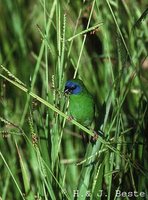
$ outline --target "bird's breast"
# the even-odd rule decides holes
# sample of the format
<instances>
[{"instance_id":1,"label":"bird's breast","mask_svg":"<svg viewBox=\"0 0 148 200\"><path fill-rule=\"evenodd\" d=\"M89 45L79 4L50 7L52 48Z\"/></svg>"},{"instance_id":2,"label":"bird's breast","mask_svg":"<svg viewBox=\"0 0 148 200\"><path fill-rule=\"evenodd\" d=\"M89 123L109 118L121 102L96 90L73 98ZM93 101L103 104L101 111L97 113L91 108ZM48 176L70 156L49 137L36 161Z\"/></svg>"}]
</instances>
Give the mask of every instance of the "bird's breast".
<instances>
[{"instance_id":1,"label":"bird's breast","mask_svg":"<svg viewBox=\"0 0 148 200\"><path fill-rule=\"evenodd\" d=\"M92 97L90 96L81 95L83 96L79 95L71 95L69 104L70 114L74 119L85 126L89 126L91 124L94 117L94 102Z\"/></svg>"}]
</instances>

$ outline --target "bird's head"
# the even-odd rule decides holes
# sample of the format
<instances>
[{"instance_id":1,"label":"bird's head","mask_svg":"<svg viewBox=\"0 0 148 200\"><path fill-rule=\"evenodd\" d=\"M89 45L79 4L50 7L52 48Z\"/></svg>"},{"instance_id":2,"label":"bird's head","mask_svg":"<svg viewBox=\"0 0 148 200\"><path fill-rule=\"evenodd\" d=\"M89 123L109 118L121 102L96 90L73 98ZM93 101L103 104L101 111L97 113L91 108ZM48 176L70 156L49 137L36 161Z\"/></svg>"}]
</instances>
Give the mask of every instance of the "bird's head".
<instances>
[{"instance_id":1,"label":"bird's head","mask_svg":"<svg viewBox=\"0 0 148 200\"><path fill-rule=\"evenodd\" d=\"M81 92L83 89L84 85L82 81L78 79L71 79L73 80L68 80L65 85L64 93L67 94L71 95L72 94L76 94L74 95L81 93Z\"/></svg>"}]
</instances>

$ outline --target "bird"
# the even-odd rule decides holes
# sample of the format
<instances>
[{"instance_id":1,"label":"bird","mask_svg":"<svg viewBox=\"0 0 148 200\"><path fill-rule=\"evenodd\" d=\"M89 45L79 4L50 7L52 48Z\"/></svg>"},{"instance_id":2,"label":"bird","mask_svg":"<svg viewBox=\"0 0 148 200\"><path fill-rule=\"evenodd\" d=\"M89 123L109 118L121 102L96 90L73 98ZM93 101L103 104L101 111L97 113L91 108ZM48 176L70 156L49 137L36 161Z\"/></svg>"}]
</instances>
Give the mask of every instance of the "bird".
<instances>
[{"instance_id":1,"label":"bird","mask_svg":"<svg viewBox=\"0 0 148 200\"><path fill-rule=\"evenodd\" d=\"M75 78L77 79L72 79L67 81L65 85L64 94L68 95L69 97L69 110L70 118L74 119L75 120L84 126L88 128L90 127L93 121L95 114L95 105L93 97L87 89L82 80Z\"/></svg>"}]
</instances>

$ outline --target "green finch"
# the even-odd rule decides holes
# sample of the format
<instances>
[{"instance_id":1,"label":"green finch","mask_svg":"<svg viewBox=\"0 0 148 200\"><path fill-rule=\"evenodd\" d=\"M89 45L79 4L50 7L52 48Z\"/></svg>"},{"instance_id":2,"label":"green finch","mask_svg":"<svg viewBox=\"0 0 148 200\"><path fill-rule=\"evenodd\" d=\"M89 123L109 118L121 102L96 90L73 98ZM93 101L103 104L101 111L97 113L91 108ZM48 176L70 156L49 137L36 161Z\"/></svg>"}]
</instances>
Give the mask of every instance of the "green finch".
<instances>
[{"instance_id":1,"label":"green finch","mask_svg":"<svg viewBox=\"0 0 148 200\"><path fill-rule=\"evenodd\" d=\"M95 105L94 100L92 96L87 89L81 80L77 79L71 79L73 80L68 80L65 85L64 93L69 95L69 107L70 117L71 117L81 124L86 127L89 127L91 124L94 118L95 112Z\"/></svg>"}]
</instances>

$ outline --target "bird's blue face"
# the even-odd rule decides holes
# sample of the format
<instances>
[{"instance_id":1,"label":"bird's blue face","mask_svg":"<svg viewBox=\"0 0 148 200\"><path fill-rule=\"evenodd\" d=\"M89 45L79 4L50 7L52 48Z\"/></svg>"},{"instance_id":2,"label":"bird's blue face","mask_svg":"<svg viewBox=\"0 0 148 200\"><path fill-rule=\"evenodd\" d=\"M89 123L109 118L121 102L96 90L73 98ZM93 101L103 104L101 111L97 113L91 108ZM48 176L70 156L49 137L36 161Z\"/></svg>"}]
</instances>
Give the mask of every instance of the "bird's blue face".
<instances>
[{"instance_id":1,"label":"bird's blue face","mask_svg":"<svg viewBox=\"0 0 148 200\"><path fill-rule=\"evenodd\" d=\"M78 94L82 91L82 87L77 83L70 80L66 82L64 92L66 94Z\"/></svg>"}]
</instances>

